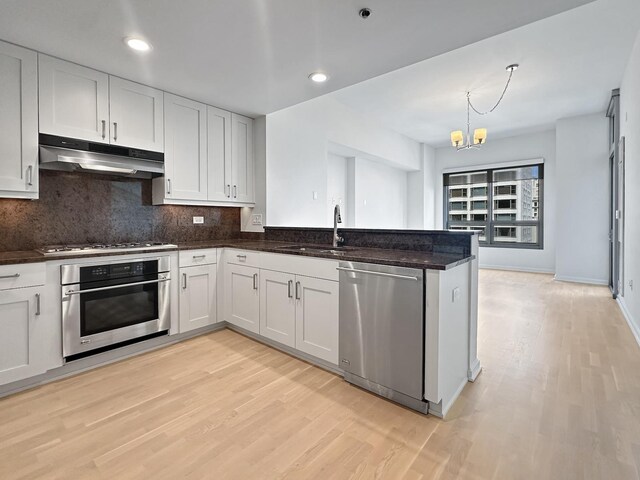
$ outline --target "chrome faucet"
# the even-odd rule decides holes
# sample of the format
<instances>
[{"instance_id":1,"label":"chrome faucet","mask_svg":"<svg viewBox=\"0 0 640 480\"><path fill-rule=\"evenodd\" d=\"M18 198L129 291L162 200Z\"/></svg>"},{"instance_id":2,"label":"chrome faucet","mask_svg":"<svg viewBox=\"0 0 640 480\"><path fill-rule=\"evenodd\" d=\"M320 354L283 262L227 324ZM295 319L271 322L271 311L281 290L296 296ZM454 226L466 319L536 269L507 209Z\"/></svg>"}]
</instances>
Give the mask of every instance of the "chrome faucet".
<instances>
[{"instance_id":1,"label":"chrome faucet","mask_svg":"<svg viewBox=\"0 0 640 480\"><path fill-rule=\"evenodd\" d=\"M344 238L338 235L337 227L338 223L342 223L339 204L336 204L334 208L334 223L333 244L333 248L338 247L344 242Z\"/></svg>"}]
</instances>

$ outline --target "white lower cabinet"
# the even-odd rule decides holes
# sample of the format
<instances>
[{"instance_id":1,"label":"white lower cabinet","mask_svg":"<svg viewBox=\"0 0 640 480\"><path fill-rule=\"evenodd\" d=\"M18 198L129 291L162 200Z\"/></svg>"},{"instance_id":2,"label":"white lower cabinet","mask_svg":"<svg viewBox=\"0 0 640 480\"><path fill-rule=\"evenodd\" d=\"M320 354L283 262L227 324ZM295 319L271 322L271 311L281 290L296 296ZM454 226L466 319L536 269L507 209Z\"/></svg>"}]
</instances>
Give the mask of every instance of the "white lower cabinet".
<instances>
[{"instance_id":1,"label":"white lower cabinet","mask_svg":"<svg viewBox=\"0 0 640 480\"><path fill-rule=\"evenodd\" d=\"M261 270L260 275L260 335L288 346L295 347L296 309L295 290L295 276L290 274L265 270Z\"/></svg>"},{"instance_id":2,"label":"white lower cabinet","mask_svg":"<svg viewBox=\"0 0 640 480\"><path fill-rule=\"evenodd\" d=\"M216 306L216 278L217 280L216 264L206 264L208 265L193 266L180 268L180 331L182 333L192 330L210 325L217 321Z\"/></svg>"},{"instance_id":3,"label":"white lower cabinet","mask_svg":"<svg viewBox=\"0 0 640 480\"><path fill-rule=\"evenodd\" d=\"M44 325L41 324L43 308L42 301L44 287L31 287L6 290L0 290L0 385L24 379L42 373L46 370L46 360L42 356L46 349L46 337L43 333Z\"/></svg>"},{"instance_id":4,"label":"white lower cabinet","mask_svg":"<svg viewBox=\"0 0 640 480\"><path fill-rule=\"evenodd\" d=\"M336 365L338 364L339 302L338 304L339 286L338 282L308 277L296 276L295 294L296 300L295 330L296 334L295 347L298 350Z\"/></svg>"},{"instance_id":5,"label":"white lower cabinet","mask_svg":"<svg viewBox=\"0 0 640 480\"><path fill-rule=\"evenodd\" d=\"M259 269L252 267L227 263L225 266L225 282L224 286L225 296L225 321L254 333L259 333L260 298L259 291L259 281L260 273Z\"/></svg>"}]
</instances>

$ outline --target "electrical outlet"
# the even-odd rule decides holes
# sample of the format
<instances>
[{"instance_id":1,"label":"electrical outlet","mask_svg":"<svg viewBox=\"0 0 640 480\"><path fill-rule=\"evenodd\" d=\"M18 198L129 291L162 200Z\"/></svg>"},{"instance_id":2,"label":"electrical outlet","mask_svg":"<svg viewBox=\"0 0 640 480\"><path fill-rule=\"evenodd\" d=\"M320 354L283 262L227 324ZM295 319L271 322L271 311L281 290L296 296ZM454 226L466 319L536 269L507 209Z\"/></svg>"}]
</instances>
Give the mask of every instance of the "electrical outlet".
<instances>
[{"instance_id":1,"label":"electrical outlet","mask_svg":"<svg viewBox=\"0 0 640 480\"><path fill-rule=\"evenodd\" d=\"M253 215L252 216L252 225L262 225L262 214L255 214Z\"/></svg>"},{"instance_id":2,"label":"electrical outlet","mask_svg":"<svg viewBox=\"0 0 640 480\"><path fill-rule=\"evenodd\" d=\"M454 303L460 299L461 297L461 292L459 287L455 287L452 291L452 302Z\"/></svg>"},{"instance_id":3,"label":"electrical outlet","mask_svg":"<svg viewBox=\"0 0 640 480\"><path fill-rule=\"evenodd\" d=\"M193 216L193 224L204 224L204 217L202 216Z\"/></svg>"}]
</instances>

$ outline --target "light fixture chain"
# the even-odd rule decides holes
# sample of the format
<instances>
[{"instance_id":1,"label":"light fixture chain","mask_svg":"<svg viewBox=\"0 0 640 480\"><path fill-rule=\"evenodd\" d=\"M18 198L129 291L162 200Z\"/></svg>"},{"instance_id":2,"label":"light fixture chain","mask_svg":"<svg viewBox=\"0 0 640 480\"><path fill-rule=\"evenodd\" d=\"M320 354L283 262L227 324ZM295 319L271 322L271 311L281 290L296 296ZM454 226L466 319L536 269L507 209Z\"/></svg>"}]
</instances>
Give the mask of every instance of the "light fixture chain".
<instances>
[{"instance_id":1,"label":"light fixture chain","mask_svg":"<svg viewBox=\"0 0 640 480\"><path fill-rule=\"evenodd\" d=\"M468 103L471 108L479 115L486 115L493 112L500 104L504 97L510 84L513 73L514 70L510 70L509 76L503 91L500 97L495 105L489 111L482 112L476 109L471 102L470 98L470 94L468 94Z\"/></svg>"}]
</instances>

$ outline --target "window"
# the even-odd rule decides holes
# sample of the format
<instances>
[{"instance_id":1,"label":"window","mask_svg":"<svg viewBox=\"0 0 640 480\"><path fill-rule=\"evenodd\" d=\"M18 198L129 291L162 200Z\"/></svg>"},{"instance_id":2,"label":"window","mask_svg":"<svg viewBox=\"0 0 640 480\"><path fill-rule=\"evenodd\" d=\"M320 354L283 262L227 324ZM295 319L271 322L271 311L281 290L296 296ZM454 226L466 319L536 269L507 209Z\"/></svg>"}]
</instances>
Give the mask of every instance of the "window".
<instances>
[{"instance_id":1,"label":"window","mask_svg":"<svg viewBox=\"0 0 640 480\"><path fill-rule=\"evenodd\" d=\"M460 211L462 210L466 211L467 209L467 202L451 202L449 208L452 211Z\"/></svg>"},{"instance_id":2,"label":"window","mask_svg":"<svg viewBox=\"0 0 640 480\"><path fill-rule=\"evenodd\" d=\"M468 194L468 190L465 188L463 189L457 188L455 189L451 189L450 192L450 198L466 198Z\"/></svg>"},{"instance_id":3,"label":"window","mask_svg":"<svg viewBox=\"0 0 640 480\"><path fill-rule=\"evenodd\" d=\"M471 196L474 197L486 197L487 193L487 187L473 187L471 190Z\"/></svg>"},{"instance_id":4,"label":"window","mask_svg":"<svg viewBox=\"0 0 640 480\"><path fill-rule=\"evenodd\" d=\"M510 184L506 185L501 185L495 186L495 191L494 195L496 196L503 195L516 195L517 193L517 189L516 185Z\"/></svg>"},{"instance_id":5,"label":"window","mask_svg":"<svg viewBox=\"0 0 640 480\"><path fill-rule=\"evenodd\" d=\"M466 231L474 230L479 232L481 246L489 246L531 248L542 248L543 218L543 163L533 165L444 174L445 198L445 223L447 229Z\"/></svg>"},{"instance_id":6,"label":"window","mask_svg":"<svg viewBox=\"0 0 640 480\"><path fill-rule=\"evenodd\" d=\"M505 209L516 209L517 201L514 199L504 199L500 200L495 200L494 203L494 210Z\"/></svg>"}]
</instances>

